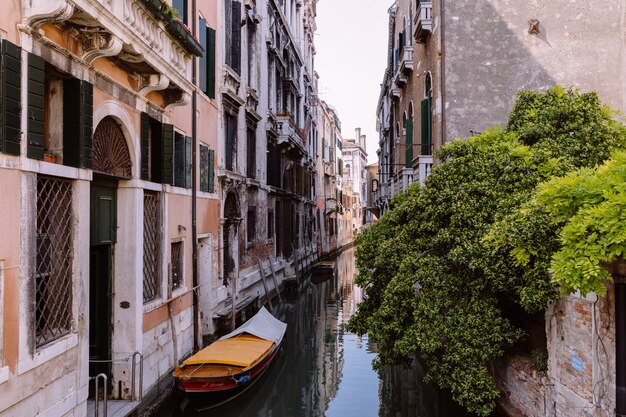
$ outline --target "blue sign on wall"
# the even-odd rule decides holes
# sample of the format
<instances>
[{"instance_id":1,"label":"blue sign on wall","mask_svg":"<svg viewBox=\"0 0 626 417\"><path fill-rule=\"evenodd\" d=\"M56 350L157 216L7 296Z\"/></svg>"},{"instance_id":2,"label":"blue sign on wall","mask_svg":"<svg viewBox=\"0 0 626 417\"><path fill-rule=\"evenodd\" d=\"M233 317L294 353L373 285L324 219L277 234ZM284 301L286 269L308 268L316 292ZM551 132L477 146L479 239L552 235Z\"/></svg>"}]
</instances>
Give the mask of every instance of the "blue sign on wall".
<instances>
[{"instance_id":1,"label":"blue sign on wall","mask_svg":"<svg viewBox=\"0 0 626 417\"><path fill-rule=\"evenodd\" d=\"M584 369L584 365L583 360L579 357L575 355L571 354L571 365L573 369L581 373Z\"/></svg>"}]
</instances>

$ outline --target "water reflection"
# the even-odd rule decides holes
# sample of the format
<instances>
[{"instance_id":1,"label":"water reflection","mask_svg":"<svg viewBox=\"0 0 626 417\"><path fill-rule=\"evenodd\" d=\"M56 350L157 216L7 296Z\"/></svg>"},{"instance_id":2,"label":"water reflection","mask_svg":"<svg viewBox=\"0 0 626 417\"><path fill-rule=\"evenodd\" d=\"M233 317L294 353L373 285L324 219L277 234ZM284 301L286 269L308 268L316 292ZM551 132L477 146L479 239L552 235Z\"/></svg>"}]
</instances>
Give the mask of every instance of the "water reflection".
<instances>
[{"instance_id":1,"label":"water reflection","mask_svg":"<svg viewBox=\"0 0 626 417\"><path fill-rule=\"evenodd\" d=\"M186 416L201 417L357 417L377 416L382 417L431 417L464 416L462 412L430 387L423 384L421 368L417 360L411 369L398 366L380 376L370 367L378 347L366 337L359 337L345 331L344 326L362 298L362 291L354 284L355 266L353 248L341 254L337 260L336 275L326 281L315 284L307 282L296 298L286 301L276 309L276 316L289 324L283 346L283 350L266 375L252 388L240 398L221 407L203 412L189 410L181 411L180 406L185 400L175 400L161 411L160 417Z\"/></svg>"}]
</instances>

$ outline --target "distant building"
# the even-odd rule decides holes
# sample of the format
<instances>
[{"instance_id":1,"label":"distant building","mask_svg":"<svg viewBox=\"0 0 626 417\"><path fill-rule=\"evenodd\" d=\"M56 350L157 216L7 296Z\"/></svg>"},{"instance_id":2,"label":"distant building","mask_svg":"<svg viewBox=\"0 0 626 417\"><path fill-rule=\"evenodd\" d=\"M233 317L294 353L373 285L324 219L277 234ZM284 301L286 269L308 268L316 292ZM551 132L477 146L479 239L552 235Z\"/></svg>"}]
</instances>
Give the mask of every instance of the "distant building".
<instances>
[{"instance_id":1,"label":"distant building","mask_svg":"<svg viewBox=\"0 0 626 417\"><path fill-rule=\"evenodd\" d=\"M352 229L357 232L361 230L366 221L366 213L365 213L367 194L367 181L365 168L367 163L366 140L366 136L361 134L361 128L355 130L355 138L351 139L343 139L343 147L342 152L344 165L343 174L344 180L351 189L354 199L351 207L353 216Z\"/></svg>"},{"instance_id":2,"label":"distant building","mask_svg":"<svg viewBox=\"0 0 626 417\"><path fill-rule=\"evenodd\" d=\"M366 189L365 224L370 224L377 220L380 216L380 211L376 204L377 195L379 191L379 163L374 163L366 166L366 177L367 185Z\"/></svg>"}]
</instances>

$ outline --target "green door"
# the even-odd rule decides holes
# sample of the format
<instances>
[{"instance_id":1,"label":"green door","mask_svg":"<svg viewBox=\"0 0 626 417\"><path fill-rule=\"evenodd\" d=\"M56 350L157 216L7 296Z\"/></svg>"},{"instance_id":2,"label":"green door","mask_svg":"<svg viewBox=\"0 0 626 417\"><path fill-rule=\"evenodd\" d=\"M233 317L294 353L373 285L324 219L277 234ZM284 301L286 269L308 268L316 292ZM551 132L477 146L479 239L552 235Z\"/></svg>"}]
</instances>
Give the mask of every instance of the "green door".
<instances>
[{"instance_id":1,"label":"green door","mask_svg":"<svg viewBox=\"0 0 626 417\"><path fill-rule=\"evenodd\" d=\"M92 184L91 191L91 220L90 233L91 237L90 258L90 277L89 298L90 304L89 313L90 327L89 336L90 346L89 350L90 364L89 370L90 378L104 372L107 376L110 385L112 378L111 372L112 330L112 278L113 248L116 238L116 187L110 185ZM93 383L90 392L93 394ZM108 393L112 392L109 385Z\"/></svg>"}]
</instances>

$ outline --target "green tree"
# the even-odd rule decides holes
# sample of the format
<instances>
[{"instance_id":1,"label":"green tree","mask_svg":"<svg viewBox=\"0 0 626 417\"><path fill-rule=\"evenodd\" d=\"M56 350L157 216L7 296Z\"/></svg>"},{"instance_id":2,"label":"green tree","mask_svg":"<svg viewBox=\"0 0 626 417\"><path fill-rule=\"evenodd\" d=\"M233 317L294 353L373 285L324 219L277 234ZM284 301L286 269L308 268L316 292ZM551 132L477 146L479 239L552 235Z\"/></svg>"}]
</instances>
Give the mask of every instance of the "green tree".
<instances>
[{"instance_id":1,"label":"green tree","mask_svg":"<svg viewBox=\"0 0 626 417\"><path fill-rule=\"evenodd\" d=\"M540 183L556 175L560 176L578 167L594 165L607 159L613 149L624 147L626 136L624 127L613 120L614 114L601 104L594 93L583 94L557 87L544 92L520 92L506 129L494 129L466 140L454 141L443 147L438 156L444 162L434 168L423 189L414 186L392 202L393 209L357 239L358 283L368 295L350 322L350 328L359 333L368 333L382 345L376 365L381 368L408 358L417 351L428 364L428 379L451 391L455 400L471 411L483 415L489 414L499 393L488 370L488 361L503 355L503 346L514 343L523 334L503 316L499 301L504 297L514 300L529 311L542 309L559 294L548 273L551 257L559 248L558 233L564 224L555 221L540 203L530 204L534 191Z\"/></svg>"}]
</instances>

